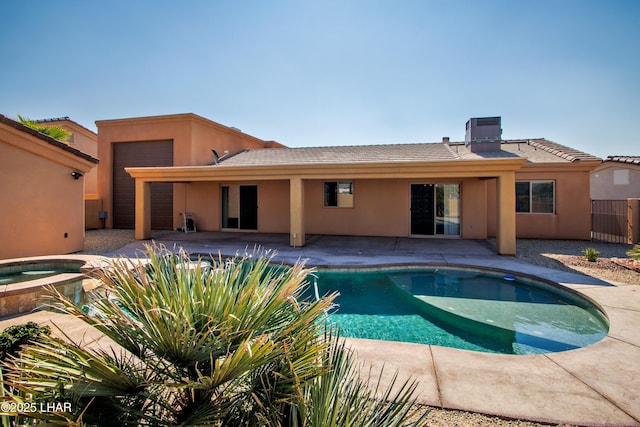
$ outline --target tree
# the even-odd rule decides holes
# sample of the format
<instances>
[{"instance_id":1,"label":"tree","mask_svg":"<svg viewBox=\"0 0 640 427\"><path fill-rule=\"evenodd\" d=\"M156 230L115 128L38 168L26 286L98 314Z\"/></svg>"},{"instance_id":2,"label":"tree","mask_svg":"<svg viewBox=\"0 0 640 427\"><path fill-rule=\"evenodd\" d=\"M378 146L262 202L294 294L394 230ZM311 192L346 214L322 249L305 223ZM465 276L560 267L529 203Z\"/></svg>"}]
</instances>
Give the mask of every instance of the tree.
<instances>
[{"instance_id":1,"label":"tree","mask_svg":"<svg viewBox=\"0 0 640 427\"><path fill-rule=\"evenodd\" d=\"M336 295L317 300L305 297L306 277L312 271L299 262L291 267L271 265L268 254L192 261L186 252L175 254L162 247L147 247L145 258L113 260L94 274L103 284L88 307L79 307L60 294L55 295L55 308L80 318L119 344L119 348L93 349L60 338L27 346L21 355L7 364L7 379L13 387L42 402L63 400L73 402L74 414L24 414L47 419L80 419L90 425L147 426L190 425L233 426L382 426L419 425L420 420L408 423L415 384L402 383L393 394L390 387L379 397L368 381L361 379L350 354L326 325L326 317Z\"/></svg>"},{"instance_id":2,"label":"tree","mask_svg":"<svg viewBox=\"0 0 640 427\"><path fill-rule=\"evenodd\" d=\"M44 125L34 120L27 118L25 118L18 114L18 119L22 124L35 130L39 132L49 136L57 140L69 144L65 141L73 134L60 126L48 125Z\"/></svg>"}]
</instances>

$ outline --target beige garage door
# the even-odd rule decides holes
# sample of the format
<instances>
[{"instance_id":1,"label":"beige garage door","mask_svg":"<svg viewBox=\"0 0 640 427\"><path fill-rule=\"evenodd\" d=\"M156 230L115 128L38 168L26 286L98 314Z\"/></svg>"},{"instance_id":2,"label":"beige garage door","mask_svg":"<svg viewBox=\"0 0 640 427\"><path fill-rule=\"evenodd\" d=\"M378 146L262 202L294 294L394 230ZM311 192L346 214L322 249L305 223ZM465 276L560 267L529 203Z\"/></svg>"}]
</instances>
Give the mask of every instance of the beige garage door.
<instances>
[{"instance_id":1,"label":"beige garage door","mask_svg":"<svg viewBox=\"0 0 640 427\"><path fill-rule=\"evenodd\" d=\"M149 166L173 166L173 140L163 141L142 141L113 143L113 227L121 229L133 229L135 225L135 181L123 168L134 166L138 167ZM173 228L173 183L151 183L151 228L156 230Z\"/></svg>"}]
</instances>

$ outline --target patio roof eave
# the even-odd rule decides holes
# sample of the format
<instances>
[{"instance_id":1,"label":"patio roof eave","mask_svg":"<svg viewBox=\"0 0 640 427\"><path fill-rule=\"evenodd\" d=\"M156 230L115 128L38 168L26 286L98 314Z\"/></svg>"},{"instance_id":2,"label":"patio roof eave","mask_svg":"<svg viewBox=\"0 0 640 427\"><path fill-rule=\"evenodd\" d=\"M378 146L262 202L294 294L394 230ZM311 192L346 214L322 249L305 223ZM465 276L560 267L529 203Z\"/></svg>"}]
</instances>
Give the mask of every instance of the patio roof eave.
<instances>
[{"instance_id":1,"label":"patio roof eave","mask_svg":"<svg viewBox=\"0 0 640 427\"><path fill-rule=\"evenodd\" d=\"M125 169L131 177L147 182L182 182L205 181L250 180L286 180L296 177L303 179L327 179L343 177L366 179L429 178L481 178L494 177L519 170L527 160L523 158L503 159L407 162L369 163L270 165L222 166L129 167Z\"/></svg>"}]
</instances>

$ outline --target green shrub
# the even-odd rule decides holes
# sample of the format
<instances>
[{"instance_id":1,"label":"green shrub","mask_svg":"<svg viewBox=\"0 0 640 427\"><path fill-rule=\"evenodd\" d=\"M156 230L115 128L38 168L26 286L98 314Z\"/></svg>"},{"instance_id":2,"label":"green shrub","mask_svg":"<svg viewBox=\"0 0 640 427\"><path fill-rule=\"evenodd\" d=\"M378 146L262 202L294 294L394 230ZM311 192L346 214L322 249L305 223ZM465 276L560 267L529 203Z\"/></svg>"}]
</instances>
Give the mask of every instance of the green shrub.
<instances>
[{"instance_id":1,"label":"green shrub","mask_svg":"<svg viewBox=\"0 0 640 427\"><path fill-rule=\"evenodd\" d=\"M587 249L583 250L583 254L584 254L586 259L591 262L596 262L598 257L600 254L600 252L593 248L585 248Z\"/></svg>"},{"instance_id":2,"label":"green shrub","mask_svg":"<svg viewBox=\"0 0 640 427\"><path fill-rule=\"evenodd\" d=\"M208 259L209 268L202 259L194 263L187 253L172 254L164 247L151 246L144 255L145 267L140 267L137 259L115 259L107 266L93 273L104 283L87 313L61 294L56 295L56 307L96 328L120 346L112 351L98 350L65 340L53 338L45 343L35 342L25 347L17 359L4 362L5 376L19 392L27 393L38 401L73 401L74 413L65 415L90 425L147 426L177 425L315 427L378 425L392 427L424 425L426 414L418 418L412 415L416 383L399 381L387 389L378 382L361 379L350 352L326 324L326 311L332 307L335 294L316 300L305 298L306 278L312 271L299 262L291 267L271 268L270 257L259 254L229 259Z\"/></svg>"},{"instance_id":3,"label":"green shrub","mask_svg":"<svg viewBox=\"0 0 640 427\"><path fill-rule=\"evenodd\" d=\"M0 360L4 360L8 355L17 356L21 346L33 341L41 341L50 335L50 328L47 326L40 326L33 322L27 322L29 323L10 326L3 330L0 336Z\"/></svg>"},{"instance_id":4,"label":"green shrub","mask_svg":"<svg viewBox=\"0 0 640 427\"><path fill-rule=\"evenodd\" d=\"M634 260L640 260L640 244L636 244L633 248L626 252L629 257Z\"/></svg>"}]
</instances>

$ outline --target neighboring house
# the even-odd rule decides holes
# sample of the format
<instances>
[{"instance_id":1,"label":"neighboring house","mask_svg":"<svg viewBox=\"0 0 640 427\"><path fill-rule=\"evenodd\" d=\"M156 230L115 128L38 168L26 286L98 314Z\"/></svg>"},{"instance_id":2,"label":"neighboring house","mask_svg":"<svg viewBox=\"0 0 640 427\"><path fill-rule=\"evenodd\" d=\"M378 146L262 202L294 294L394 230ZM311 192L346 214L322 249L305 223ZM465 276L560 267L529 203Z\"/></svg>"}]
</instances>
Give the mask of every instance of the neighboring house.
<instances>
[{"instance_id":1,"label":"neighboring house","mask_svg":"<svg viewBox=\"0 0 640 427\"><path fill-rule=\"evenodd\" d=\"M67 117L37 120L37 122L46 125L52 125L61 127L70 132L71 136L64 142L68 142L71 147L91 156L97 159L98 151L97 134ZM103 219L100 218L100 213L103 209L101 200L97 197L98 189L98 165L90 171L84 177L85 222L85 229L95 229L104 227Z\"/></svg>"},{"instance_id":2,"label":"neighboring house","mask_svg":"<svg viewBox=\"0 0 640 427\"><path fill-rule=\"evenodd\" d=\"M601 165L592 171L590 178L590 192L592 201L593 233L594 239L622 243L638 243L640 239L640 156L608 156Z\"/></svg>"},{"instance_id":3,"label":"neighboring house","mask_svg":"<svg viewBox=\"0 0 640 427\"><path fill-rule=\"evenodd\" d=\"M264 141L193 114L174 115L98 121L99 194L109 215L106 227L135 228L138 240L150 238L151 229L182 227L182 212L192 212L199 230L223 230L289 234L291 246L304 246L307 235L317 234L482 239L495 236L499 254L515 254L516 237L578 239L590 239L589 173L602 162L599 158L543 139L501 141L501 119L497 117L472 119L467 122L466 141L433 143L301 148L288 148L272 141Z\"/></svg>"},{"instance_id":4,"label":"neighboring house","mask_svg":"<svg viewBox=\"0 0 640 427\"><path fill-rule=\"evenodd\" d=\"M631 198L640 198L640 156L608 156L601 165L592 171L590 191L592 200L625 200Z\"/></svg>"},{"instance_id":5,"label":"neighboring house","mask_svg":"<svg viewBox=\"0 0 640 427\"><path fill-rule=\"evenodd\" d=\"M84 246L84 176L99 162L96 158L32 129L0 114L0 219L0 259L28 256L69 253L82 250Z\"/></svg>"}]
</instances>

